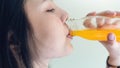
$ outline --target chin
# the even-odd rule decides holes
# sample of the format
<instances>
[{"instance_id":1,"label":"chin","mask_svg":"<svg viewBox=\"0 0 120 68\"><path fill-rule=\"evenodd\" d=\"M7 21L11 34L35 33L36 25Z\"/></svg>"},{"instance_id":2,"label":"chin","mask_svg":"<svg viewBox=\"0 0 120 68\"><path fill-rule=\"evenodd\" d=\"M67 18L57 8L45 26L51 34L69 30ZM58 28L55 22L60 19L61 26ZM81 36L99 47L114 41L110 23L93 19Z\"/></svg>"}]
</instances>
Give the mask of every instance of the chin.
<instances>
[{"instance_id":1,"label":"chin","mask_svg":"<svg viewBox=\"0 0 120 68\"><path fill-rule=\"evenodd\" d=\"M64 51L64 55L62 56L66 56L71 54L73 50L73 47L71 43L71 39L69 38L67 38L66 45L63 46L65 46Z\"/></svg>"},{"instance_id":2,"label":"chin","mask_svg":"<svg viewBox=\"0 0 120 68\"><path fill-rule=\"evenodd\" d=\"M68 56L73 52L73 48L72 45L66 45L66 46L61 55L57 56L59 57L62 58L60 57Z\"/></svg>"},{"instance_id":3,"label":"chin","mask_svg":"<svg viewBox=\"0 0 120 68\"><path fill-rule=\"evenodd\" d=\"M63 49L61 52L57 53L55 53L52 57L51 55L51 59L57 58L61 58L69 55L72 53L73 49L72 45L68 45L64 48ZM49 58L50 58L50 57L49 56Z\"/></svg>"},{"instance_id":4,"label":"chin","mask_svg":"<svg viewBox=\"0 0 120 68\"><path fill-rule=\"evenodd\" d=\"M51 58L53 59L54 58L59 58L70 55L72 53L73 49L73 47L71 43L71 39L69 39L67 38L65 43L60 45L61 46L63 46L59 49L56 49L55 53L54 51L52 56Z\"/></svg>"},{"instance_id":5,"label":"chin","mask_svg":"<svg viewBox=\"0 0 120 68\"><path fill-rule=\"evenodd\" d=\"M66 56L71 54L73 50L73 46L71 45L72 44L68 45L65 51L66 51L65 57Z\"/></svg>"}]
</instances>

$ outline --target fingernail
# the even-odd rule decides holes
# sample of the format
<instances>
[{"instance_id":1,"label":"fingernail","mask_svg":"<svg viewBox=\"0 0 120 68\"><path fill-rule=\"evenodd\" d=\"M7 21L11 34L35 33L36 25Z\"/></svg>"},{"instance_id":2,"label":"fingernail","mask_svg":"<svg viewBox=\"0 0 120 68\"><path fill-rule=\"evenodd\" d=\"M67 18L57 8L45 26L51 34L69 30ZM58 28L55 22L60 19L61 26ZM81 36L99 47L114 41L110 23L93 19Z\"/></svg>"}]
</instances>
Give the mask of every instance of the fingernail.
<instances>
[{"instance_id":1,"label":"fingernail","mask_svg":"<svg viewBox=\"0 0 120 68\"><path fill-rule=\"evenodd\" d=\"M108 40L111 41L115 40L115 37L111 32L108 36Z\"/></svg>"}]
</instances>

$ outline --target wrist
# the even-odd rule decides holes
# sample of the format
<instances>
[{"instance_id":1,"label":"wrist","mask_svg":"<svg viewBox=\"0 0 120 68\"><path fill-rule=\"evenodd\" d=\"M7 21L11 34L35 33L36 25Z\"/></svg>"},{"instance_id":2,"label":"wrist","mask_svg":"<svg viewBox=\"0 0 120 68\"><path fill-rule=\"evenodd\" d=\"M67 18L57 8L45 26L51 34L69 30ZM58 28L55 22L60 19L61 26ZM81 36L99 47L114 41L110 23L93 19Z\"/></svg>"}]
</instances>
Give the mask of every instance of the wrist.
<instances>
[{"instance_id":1,"label":"wrist","mask_svg":"<svg viewBox=\"0 0 120 68\"><path fill-rule=\"evenodd\" d=\"M120 58L113 58L109 56L107 59L106 63L107 63L108 68L120 68Z\"/></svg>"},{"instance_id":2,"label":"wrist","mask_svg":"<svg viewBox=\"0 0 120 68\"><path fill-rule=\"evenodd\" d=\"M116 66L120 66L120 56L109 56L108 63Z\"/></svg>"}]
</instances>

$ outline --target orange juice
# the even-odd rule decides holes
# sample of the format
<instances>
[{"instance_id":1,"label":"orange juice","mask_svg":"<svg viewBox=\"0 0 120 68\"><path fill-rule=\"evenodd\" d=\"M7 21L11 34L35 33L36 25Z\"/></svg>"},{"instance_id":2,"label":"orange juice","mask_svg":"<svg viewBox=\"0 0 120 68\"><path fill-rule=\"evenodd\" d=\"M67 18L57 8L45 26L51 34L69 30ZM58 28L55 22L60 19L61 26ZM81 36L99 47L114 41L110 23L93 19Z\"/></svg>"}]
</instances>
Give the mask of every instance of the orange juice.
<instances>
[{"instance_id":1,"label":"orange juice","mask_svg":"<svg viewBox=\"0 0 120 68\"><path fill-rule=\"evenodd\" d=\"M77 30L71 31L70 35L71 34L73 36L78 36L89 40L93 40L106 41L107 39L107 35L110 33L114 33L116 36L117 41L120 41L120 30L118 29L110 29L112 30L108 29L87 29L83 30Z\"/></svg>"}]
</instances>

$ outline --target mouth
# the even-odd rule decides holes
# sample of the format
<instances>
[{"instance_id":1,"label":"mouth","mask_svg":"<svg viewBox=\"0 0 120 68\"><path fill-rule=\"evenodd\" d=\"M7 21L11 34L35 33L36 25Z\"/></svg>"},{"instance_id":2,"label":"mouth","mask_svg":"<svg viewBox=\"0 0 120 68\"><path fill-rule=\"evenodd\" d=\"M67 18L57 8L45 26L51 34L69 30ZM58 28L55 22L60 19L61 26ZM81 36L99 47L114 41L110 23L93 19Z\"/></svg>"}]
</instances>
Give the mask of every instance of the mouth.
<instances>
[{"instance_id":1,"label":"mouth","mask_svg":"<svg viewBox=\"0 0 120 68\"><path fill-rule=\"evenodd\" d=\"M70 29L67 35L67 39L68 38L72 39L73 37L70 33L71 30Z\"/></svg>"},{"instance_id":2,"label":"mouth","mask_svg":"<svg viewBox=\"0 0 120 68\"><path fill-rule=\"evenodd\" d=\"M66 27L68 32L67 33L66 37L70 39L74 38L73 37L70 32L71 32L71 30L66 23L65 26Z\"/></svg>"}]
</instances>

